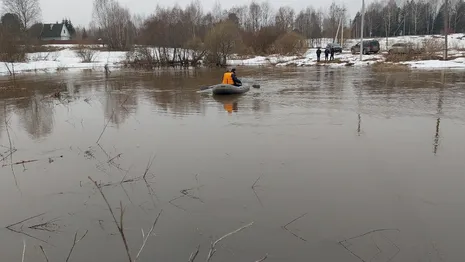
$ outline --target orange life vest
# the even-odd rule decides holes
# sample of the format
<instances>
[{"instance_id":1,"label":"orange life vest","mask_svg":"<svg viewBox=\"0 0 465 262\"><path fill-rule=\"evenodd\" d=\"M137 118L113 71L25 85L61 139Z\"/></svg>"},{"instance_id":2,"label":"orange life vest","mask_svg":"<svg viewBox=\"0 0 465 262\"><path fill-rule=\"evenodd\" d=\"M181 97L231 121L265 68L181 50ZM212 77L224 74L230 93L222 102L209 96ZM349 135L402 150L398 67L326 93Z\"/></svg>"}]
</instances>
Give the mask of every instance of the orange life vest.
<instances>
[{"instance_id":1,"label":"orange life vest","mask_svg":"<svg viewBox=\"0 0 465 262\"><path fill-rule=\"evenodd\" d=\"M233 85L234 83L232 76L232 72L228 72L224 73L222 84L228 84Z\"/></svg>"},{"instance_id":2,"label":"orange life vest","mask_svg":"<svg viewBox=\"0 0 465 262\"><path fill-rule=\"evenodd\" d=\"M224 108L228 113L232 113L233 111L233 105L231 104L224 104Z\"/></svg>"}]
</instances>

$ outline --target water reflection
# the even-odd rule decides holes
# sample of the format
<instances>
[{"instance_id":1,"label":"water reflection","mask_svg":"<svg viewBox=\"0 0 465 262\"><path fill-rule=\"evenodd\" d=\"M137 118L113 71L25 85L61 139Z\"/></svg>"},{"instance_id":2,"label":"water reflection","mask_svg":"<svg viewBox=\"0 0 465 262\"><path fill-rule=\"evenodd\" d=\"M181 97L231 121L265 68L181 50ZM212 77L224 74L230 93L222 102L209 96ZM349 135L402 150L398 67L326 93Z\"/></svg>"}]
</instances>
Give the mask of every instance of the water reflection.
<instances>
[{"instance_id":1,"label":"water reflection","mask_svg":"<svg viewBox=\"0 0 465 262\"><path fill-rule=\"evenodd\" d=\"M223 105L223 109L230 114L231 114L234 112L238 112L238 100L240 99L241 95L234 95L232 96L213 96L214 100L215 100Z\"/></svg>"},{"instance_id":2,"label":"water reflection","mask_svg":"<svg viewBox=\"0 0 465 262\"><path fill-rule=\"evenodd\" d=\"M104 116L106 120L110 121L110 123L114 124L118 127L122 124L127 120L129 116L137 111L138 104L137 93L131 92L131 88L125 85L120 82L112 81L105 81L105 89Z\"/></svg>"},{"instance_id":3,"label":"water reflection","mask_svg":"<svg viewBox=\"0 0 465 262\"><path fill-rule=\"evenodd\" d=\"M3 130L5 126L5 121L6 123L7 119L6 105L4 101L0 100L0 139L2 138Z\"/></svg>"},{"instance_id":4,"label":"water reflection","mask_svg":"<svg viewBox=\"0 0 465 262\"><path fill-rule=\"evenodd\" d=\"M35 94L37 95L30 96L23 99L18 99L15 104L16 104L16 111L19 116L19 120L24 128L29 134L32 138L37 139L43 138L51 134L53 129L54 121L54 103L43 99L39 95Z\"/></svg>"},{"instance_id":5,"label":"water reflection","mask_svg":"<svg viewBox=\"0 0 465 262\"><path fill-rule=\"evenodd\" d=\"M254 82L254 76L260 76L261 89L254 89L240 97L212 98L223 105L221 110L231 113L250 110L257 112L270 113L272 104L275 107L298 106L304 108L322 107L340 110L346 108L352 103L356 104L357 122L357 136L362 134L362 115L381 115L387 118L398 115L419 115L428 116L436 112L435 121L437 132L434 137L434 153L438 150L440 139L439 127L445 110L449 117L460 117L456 110L448 110L461 101L452 97L451 87L457 88L464 85L465 76L455 73L442 74L438 72L406 72L386 73L380 72L372 73L367 70L335 69L317 67L313 69L271 69L267 72L260 69L241 69L241 75L250 82ZM151 110L165 113L178 117L196 114L205 115L209 105L206 101L211 98L197 94L198 87L218 82L222 71L205 69L206 70L159 70L152 72L113 72L107 79L100 73L63 74L59 76L18 79L19 88L7 90L0 93L0 98L18 114L22 126L35 140L50 135L54 127L54 106L68 102L91 101L100 101L104 108L103 113L104 117L117 127L123 125L131 116L136 114L141 104L149 102ZM437 105L433 106L435 98L431 95L432 89L439 89ZM52 97L59 91L67 100Z\"/></svg>"},{"instance_id":6,"label":"water reflection","mask_svg":"<svg viewBox=\"0 0 465 262\"><path fill-rule=\"evenodd\" d=\"M437 113L436 126L433 144L433 152L436 156L440 143L440 125L442 112L443 108L442 109L444 94L444 86L446 83L446 78L445 73L443 70L441 73L441 81L443 84L439 89L437 107Z\"/></svg>"},{"instance_id":7,"label":"water reflection","mask_svg":"<svg viewBox=\"0 0 465 262\"><path fill-rule=\"evenodd\" d=\"M197 94L199 86L217 82L220 71L211 70L138 72L113 72L107 79L101 73L61 74L62 78L30 80L29 88L2 92L0 102L6 104L7 112L0 112L0 117L13 119L12 133L17 133L18 159L36 159L19 179L24 196L11 192L13 180L0 175L0 206L4 207L0 222L6 225L48 210L50 218L59 217L65 227L60 237L50 234L47 238L58 247L50 250L54 257L64 257L69 249L69 241L77 228L91 232L79 249L93 252L75 251L76 261L116 261L122 258L115 248L121 245L120 239L111 236L114 226L103 201L88 181L88 175L101 182L112 206L121 203L127 208L125 219L129 242L135 243L140 228L150 228L157 208L164 210L155 235L148 240L158 249L146 249L141 260L180 261L187 258L198 244L209 247L212 237L222 235L240 226L241 222L256 221L257 226L243 231L227 243L232 251L240 250L239 245L247 245L253 254L244 249L232 256L227 251L218 252L218 261L252 260L274 250L273 261L303 261L311 256L320 261L345 261L354 254L366 260L389 260L401 249L398 260L420 261L432 249L425 247L433 240L440 244L441 251L457 261L463 260L461 227L465 214L458 206L463 206L463 139L465 94L452 79L461 77L447 74L441 85L428 82L428 74L400 72L397 76L354 69L321 69L271 69L240 72L254 82L254 75L260 75L262 88L237 96L214 96ZM21 238L14 235L0 234L0 251L7 261L13 261L21 251ZM85 119L86 129L73 129L64 123L71 113ZM110 123L104 138L112 142L97 148L94 141L102 133L101 116ZM308 241L309 246L279 227L288 221L292 223L292 231ZM152 182L138 179L145 172L156 174ZM27 138L18 131L35 129L39 134ZM433 150L440 153L431 162L431 142L438 146ZM147 162L156 153L153 169L147 171ZM291 219L305 213L311 214L294 223ZM393 233L378 228L399 228ZM421 247L412 251L411 242ZM344 238L348 252L340 243ZM48 158L63 154L63 159ZM7 141L3 132L1 144ZM54 96L58 90L62 96Z\"/></svg>"}]
</instances>

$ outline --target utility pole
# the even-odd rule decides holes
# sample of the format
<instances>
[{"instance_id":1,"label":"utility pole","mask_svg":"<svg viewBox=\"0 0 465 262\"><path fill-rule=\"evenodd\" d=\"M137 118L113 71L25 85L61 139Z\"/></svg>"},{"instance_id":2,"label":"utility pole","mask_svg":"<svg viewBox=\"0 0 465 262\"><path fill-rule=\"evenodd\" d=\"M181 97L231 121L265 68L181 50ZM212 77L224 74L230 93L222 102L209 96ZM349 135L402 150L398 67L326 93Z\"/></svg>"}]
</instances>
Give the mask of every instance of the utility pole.
<instances>
[{"instance_id":1,"label":"utility pole","mask_svg":"<svg viewBox=\"0 0 465 262\"><path fill-rule=\"evenodd\" d=\"M447 60L448 52L448 40L449 22L449 15L448 0L445 0L444 17L444 29L445 39L444 56L444 60Z\"/></svg>"},{"instance_id":2,"label":"utility pole","mask_svg":"<svg viewBox=\"0 0 465 262\"><path fill-rule=\"evenodd\" d=\"M343 41L344 29L344 23L342 20L341 27L342 27L341 34L341 41L340 39L341 49L343 47L343 43L344 39Z\"/></svg>"},{"instance_id":3,"label":"utility pole","mask_svg":"<svg viewBox=\"0 0 465 262\"><path fill-rule=\"evenodd\" d=\"M338 37L339 31L341 24L341 20L340 18L338 25L335 37L333 40L335 40L332 42L337 42L338 41Z\"/></svg>"},{"instance_id":4,"label":"utility pole","mask_svg":"<svg viewBox=\"0 0 465 262\"><path fill-rule=\"evenodd\" d=\"M363 55L363 48L364 30L364 22L365 4L365 0L362 0L362 7L361 24L361 33L360 50L360 61L362 61Z\"/></svg>"}]
</instances>

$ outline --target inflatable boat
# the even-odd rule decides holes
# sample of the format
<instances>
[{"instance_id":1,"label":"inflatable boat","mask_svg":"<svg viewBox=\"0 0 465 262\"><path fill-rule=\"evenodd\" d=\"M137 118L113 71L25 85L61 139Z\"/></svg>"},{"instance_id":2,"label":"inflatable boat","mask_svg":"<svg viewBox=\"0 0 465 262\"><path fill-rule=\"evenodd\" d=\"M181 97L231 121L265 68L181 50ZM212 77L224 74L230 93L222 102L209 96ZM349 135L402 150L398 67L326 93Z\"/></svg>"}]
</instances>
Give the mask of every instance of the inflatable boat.
<instances>
[{"instance_id":1,"label":"inflatable boat","mask_svg":"<svg viewBox=\"0 0 465 262\"><path fill-rule=\"evenodd\" d=\"M212 93L215 95L224 95L241 94L249 91L251 87L247 86L237 86L226 84L219 84L211 86L212 90Z\"/></svg>"}]
</instances>

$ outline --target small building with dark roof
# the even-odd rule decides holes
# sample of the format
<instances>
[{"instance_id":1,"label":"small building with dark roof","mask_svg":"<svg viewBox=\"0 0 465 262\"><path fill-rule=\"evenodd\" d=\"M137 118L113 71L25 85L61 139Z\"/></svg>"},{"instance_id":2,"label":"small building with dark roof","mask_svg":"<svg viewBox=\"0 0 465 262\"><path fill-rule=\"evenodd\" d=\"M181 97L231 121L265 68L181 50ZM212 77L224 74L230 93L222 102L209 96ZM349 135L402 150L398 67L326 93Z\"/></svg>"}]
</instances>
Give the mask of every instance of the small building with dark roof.
<instances>
[{"instance_id":1,"label":"small building with dark roof","mask_svg":"<svg viewBox=\"0 0 465 262\"><path fill-rule=\"evenodd\" d=\"M53 24L43 24L42 33L41 31L40 39L44 41L55 40L69 40L71 39L71 35L64 23L55 23Z\"/></svg>"}]
</instances>

